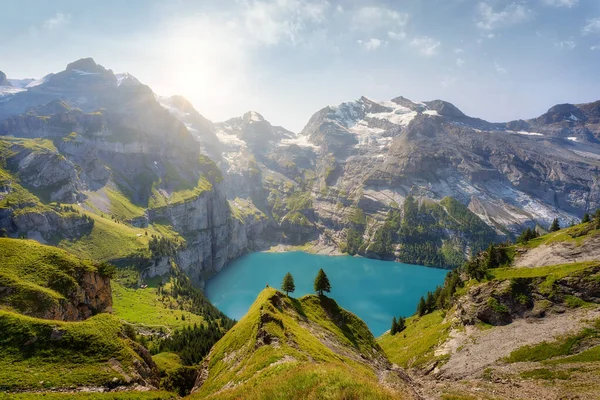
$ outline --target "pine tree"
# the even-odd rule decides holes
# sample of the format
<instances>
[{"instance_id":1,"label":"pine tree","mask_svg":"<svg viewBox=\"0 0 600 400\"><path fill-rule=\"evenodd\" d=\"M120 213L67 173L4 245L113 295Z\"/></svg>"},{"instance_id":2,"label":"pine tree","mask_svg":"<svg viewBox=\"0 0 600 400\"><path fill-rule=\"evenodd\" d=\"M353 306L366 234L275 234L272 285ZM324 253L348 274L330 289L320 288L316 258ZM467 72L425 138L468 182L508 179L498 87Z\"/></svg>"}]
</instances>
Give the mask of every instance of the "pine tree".
<instances>
[{"instance_id":1,"label":"pine tree","mask_svg":"<svg viewBox=\"0 0 600 400\"><path fill-rule=\"evenodd\" d=\"M293 277L289 271L284 277L282 283L281 288L289 297L289 293L292 292L292 294L295 290L295 285Z\"/></svg>"},{"instance_id":2,"label":"pine tree","mask_svg":"<svg viewBox=\"0 0 600 400\"><path fill-rule=\"evenodd\" d=\"M582 223L585 223L590 222L590 217L588 213L585 213L582 220Z\"/></svg>"},{"instance_id":3,"label":"pine tree","mask_svg":"<svg viewBox=\"0 0 600 400\"><path fill-rule=\"evenodd\" d=\"M403 317L399 317L396 328L396 332L399 333L403 331L406 327L405 319Z\"/></svg>"},{"instance_id":4,"label":"pine tree","mask_svg":"<svg viewBox=\"0 0 600 400\"><path fill-rule=\"evenodd\" d=\"M428 291L425 303L426 305L426 313L428 313L434 311L435 307L435 299L432 293Z\"/></svg>"},{"instance_id":5,"label":"pine tree","mask_svg":"<svg viewBox=\"0 0 600 400\"><path fill-rule=\"evenodd\" d=\"M323 294L323 292L330 292L331 290L331 286L328 278L323 269L320 269L315 279L314 284L314 289L321 297Z\"/></svg>"},{"instance_id":6,"label":"pine tree","mask_svg":"<svg viewBox=\"0 0 600 400\"><path fill-rule=\"evenodd\" d=\"M392 336L396 334L397 332L397 321L395 316L394 316L392 321L391 330L390 328L390 333Z\"/></svg>"},{"instance_id":7,"label":"pine tree","mask_svg":"<svg viewBox=\"0 0 600 400\"><path fill-rule=\"evenodd\" d=\"M417 312L419 316L422 316L426 314L426 306L425 299L422 297L421 297L417 307Z\"/></svg>"},{"instance_id":8,"label":"pine tree","mask_svg":"<svg viewBox=\"0 0 600 400\"><path fill-rule=\"evenodd\" d=\"M561 229L559 223L558 219L556 218L555 218L552 223L549 229L549 232L555 232Z\"/></svg>"}]
</instances>

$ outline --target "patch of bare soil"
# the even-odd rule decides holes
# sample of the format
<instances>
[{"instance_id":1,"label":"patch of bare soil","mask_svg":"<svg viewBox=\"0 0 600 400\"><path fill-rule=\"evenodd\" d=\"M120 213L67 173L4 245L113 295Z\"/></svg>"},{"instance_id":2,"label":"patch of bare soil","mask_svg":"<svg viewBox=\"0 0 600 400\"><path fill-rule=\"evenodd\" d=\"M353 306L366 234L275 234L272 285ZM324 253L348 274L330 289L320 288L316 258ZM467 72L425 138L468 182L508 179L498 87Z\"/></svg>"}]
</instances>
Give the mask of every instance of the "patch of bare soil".
<instances>
[{"instance_id":1,"label":"patch of bare soil","mask_svg":"<svg viewBox=\"0 0 600 400\"><path fill-rule=\"evenodd\" d=\"M559 314L552 314L542 319L519 319L507 325L483 330L468 326L465 331L455 333L444 346L449 350L450 358L438 371L437 375L444 379L460 379L481 376L485 368L508 356L513 351L523 346L552 340L563 335L578 332L590 324L591 320L600 318L600 309L589 310L581 309Z\"/></svg>"},{"instance_id":2,"label":"patch of bare soil","mask_svg":"<svg viewBox=\"0 0 600 400\"><path fill-rule=\"evenodd\" d=\"M576 243L562 242L541 245L533 249L527 251L516 258L514 263L515 267L536 267L577 262L600 260L600 236L595 236L586 240L578 247Z\"/></svg>"},{"instance_id":3,"label":"patch of bare soil","mask_svg":"<svg viewBox=\"0 0 600 400\"><path fill-rule=\"evenodd\" d=\"M552 368L565 369L567 379L524 379L520 374L524 371L549 367L541 363L521 363L507 364L502 360L513 351L525 345L532 345L545 341L551 341L560 336L577 333L600 317L600 308L571 310L561 314L551 314L541 319L519 319L508 325L485 329L469 326L462 330L453 329L449 339L437 350L436 355L450 355L448 361L429 375L411 377L420 387L420 393L424 399L440 399L444 395L453 395L465 398L484 399L522 399L575 400L600 399L600 377L598 371L600 364L580 366L569 365Z\"/></svg>"}]
</instances>

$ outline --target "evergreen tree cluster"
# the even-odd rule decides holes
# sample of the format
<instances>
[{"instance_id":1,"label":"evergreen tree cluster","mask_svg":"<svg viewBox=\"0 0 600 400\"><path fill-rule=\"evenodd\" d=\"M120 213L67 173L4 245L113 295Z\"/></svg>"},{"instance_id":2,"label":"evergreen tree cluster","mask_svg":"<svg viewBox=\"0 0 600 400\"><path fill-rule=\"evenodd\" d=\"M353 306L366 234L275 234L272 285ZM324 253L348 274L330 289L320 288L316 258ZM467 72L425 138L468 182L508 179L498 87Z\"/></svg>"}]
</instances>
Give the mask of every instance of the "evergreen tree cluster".
<instances>
[{"instance_id":1,"label":"evergreen tree cluster","mask_svg":"<svg viewBox=\"0 0 600 400\"><path fill-rule=\"evenodd\" d=\"M406 323L404 318L400 316L397 320L396 317L393 317L390 333L392 336L396 334L401 332L406 329Z\"/></svg>"},{"instance_id":2,"label":"evergreen tree cluster","mask_svg":"<svg viewBox=\"0 0 600 400\"><path fill-rule=\"evenodd\" d=\"M531 240L536 238L540 236L535 228L528 228L520 234L517 238L517 243L526 243L530 240Z\"/></svg>"},{"instance_id":3,"label":"evergreen tree cluster","mask_svg":"<svg viewBox=\"0 0 600 400\"><path fill-rule=\"evenodd\" d=\"M164 237L159 237L153 234L148 244L148 247L152 255L152 257L156 258L174 256L176 253L178 247L178 243L171 239Z\"/></svg>"},{"instance_id":4,"label":"evergreen tree cluster","mask_svg":"<svg viewBox=\"0 0 600 400\"><path fill-rule=\"evenodd\" d=\"M471 279L475 279L479 281L485 278L489 269L497 268L510 262L507 252L506 254L506 248L507 244L503 245L498 245L490 244L488 249L479 253L463 264L463 270Z\"/></svg>"},{"instance_id":5,"label":"evergreen tree cluster","mask_svg":"<svg viewBox=\"0 0 600 400\"><path fill-rule=\"evenodd\" d=\"M214 344L225 334L226 330L213 320L208 320L207 324L188 326L174 332L171 336L160 341L158 345L157 352L176 352L180 357L184 365L194 365L199 363L208 353Z\"/></svg>"},{"instance_id":6,"label":"evergreen tree cluster","mask_svg":"<svg viewBox=\"0 0 600 400\"><path fill-rule=\"evenodd\" d=\"M227 330L233 326L235 322L231 320L224 314L211 304L209 300L205 296L202 291L194 287L189 277L179 269L173 268L171 271L172 283L170 289L170 295L175 298L184 297L190 301L191 305L188 311L202 316L207 320L221 320L221 326ZM158 290L159 294L163 294L163 287L159 286Z\"/></svg>"},{"instance_id":7,"label":"evergreen tree cluster","mask_svg":"<svg viewBox=\"0 0 600 400\"><path fill-rule=\"evenodd\" d=\"M417 306L416 312L418 316L422 316L437 310L449 309L452 303L452 298L457 289L463 286L463 282L461 279L459 270L451 270L446 276L445 281L443 286L438 286L434 292L428 292L426 297L421 297Z\"/></svg>"},{"instance_id":8,"label":"evergreen tree cluster","mask_svg":"<svg viewBox=\"0 0 600 400\"><path fill-rule=\"evenodd\" d=\"M389 211L385 222L375 233L371 242L368 247L368 251L375 253L384 258L394 258L394 243L402 243L396 257L402 262L451 268L459 266L464 260L462 252L464 241L468 241L474 252L484 249L490 241L495 241L496 235L492 229L457 200L448 197L438 203L423 202L420 206L415 197L408 195L403 205L403 219L401 210L394 207ZM458 232L460 238L452 243L448 241L448 231Z\"/></svg>"},{"instance_id":9,"label":"evergreen tree cluster","mask_svg":"<svg viewBox=\"0 0 600 400\"><path fill-rule=\"evenodd\" d=\"M346 241L345 245L342 245L341 248L342 252L345 252L351 255L359 254L361 252L361 248L363 244L363 239L362 234L356 228L352 227L346 230Z\"/></svg>"},{"instance_id":10,"label":"evergreen tree cluster","mask_svg":"<svg viewBox=\"0 0 600 400\"><path fill-rule=\"evenodd\" d=\"M549 228L549 232L555 232L561 229L558 219L559 218L554 218L554 219L550 227Z\"/></svg>"}]
</instances>

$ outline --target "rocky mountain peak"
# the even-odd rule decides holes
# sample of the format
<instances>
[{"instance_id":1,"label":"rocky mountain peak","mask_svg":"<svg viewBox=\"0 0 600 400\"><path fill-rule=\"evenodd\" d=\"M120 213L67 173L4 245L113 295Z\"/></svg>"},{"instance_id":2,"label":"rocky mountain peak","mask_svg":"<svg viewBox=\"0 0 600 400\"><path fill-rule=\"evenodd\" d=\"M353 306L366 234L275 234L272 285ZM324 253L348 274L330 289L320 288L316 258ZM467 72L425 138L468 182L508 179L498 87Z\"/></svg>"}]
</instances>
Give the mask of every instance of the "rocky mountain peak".
<instances>
[{"instance_id":1,"label":"rocky mountain peak","mask_svg":"<svg viewBox=\"0 0 600 400\"><path fill-rule=\"evenodd\" d=\"M258 112L252 111L247 111L242 117L242 118L245 122L251 122L249 123L256 122L261 122L265 121L264 117L260 114Z\"/></svg>"},{"instance_id":2,"label":"rocky mountain peak","mask_svg":"<svg viewBox=\"0 0 600 400\"><path fill-rule=\"evenodd\" d=\"M8 80L7 81L6 76L1 70L0 73L0 86L12 86Z\"/></svg>"},{"instance_id":3,"label":"rocky mountain peak","mask_svg":"<svg viewBox=\"0 0 600 400\"><path fill-rule=\"evenodd\" d=\"M413 102L413 101L402 96L400 96L390 100L394 103L399 105L410 109L413 111L421 111L425 108L423 104L421 103Z\"/></svg>"},{"instance_id":4,"label":"rocky mountain peak","mask_svg":"<svg viewBox=\"0 0 600 400\"><path fill-rule=\"evenodd\" d=\"M462 118L467 116L455 106L448 102L441 100L434 100L426 102L425 103L429 109L434 110L440 115L452 118Z\"/></svg>"},{"instance_id":5,"label":"rocky mountain peak","mask_svg":"<svg viewBox=\"0 0 600 400\"><path fill-rule=\"evenodd\" d=\"M586 120L586 116L582 110L578 107L572 104L562 104L556 105L550 108L545 114L540 117L544 123L551 123L560 122L565 120L570 121L582 121Z\"/></svg>"},{"instance_id":6,"label":"rocky mountain peak","mask_svg":"<svg viewBox=\"0 0 600 400\"><path fill-rule=\"evenodd\" d=\"M68 64L66 68L67 71L71 70L75 70L90 73L104 73L108 71L102 66L96 63L93 58L83 58Z\"/></svg>"}]
</instances>

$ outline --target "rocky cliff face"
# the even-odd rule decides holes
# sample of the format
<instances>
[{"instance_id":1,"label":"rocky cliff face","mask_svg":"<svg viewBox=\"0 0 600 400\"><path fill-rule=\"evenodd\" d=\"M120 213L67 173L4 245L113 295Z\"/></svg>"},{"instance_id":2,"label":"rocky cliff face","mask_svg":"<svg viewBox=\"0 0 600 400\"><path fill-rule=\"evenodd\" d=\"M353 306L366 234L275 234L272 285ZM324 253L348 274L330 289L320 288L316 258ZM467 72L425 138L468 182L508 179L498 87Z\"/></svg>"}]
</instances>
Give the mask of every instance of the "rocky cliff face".
<instances>
[{"instance_id":1,"label":"rocky cliff face","mask_svg":"<svg viewBox=\"0 0 600 400\"><path fill-rule=\"evenodd\" d=\"M47 309L41 313L31 315L39 318L72 321L83 320L99 313L108 313L112 312L112 293L110 283L110 278L102 275L96 272L85 272L80 274L76 277L77 283L77 287L69 293L67 297L57 305Z\"/></svg>"},{"instance_id":2,"label":"rocky cliff face","mask_svg":"<svg viewBox=\"0 0 600 400\"><path fill-rule=\"evenodd\" d=\"M204 193L195 199L178 204L149 210L148 217L149 222L160 221L165 221L186 238L186 246L178 251L175 257L179 266L198 284L202 284L204 279L220 271L226 263L253 249L260 248L262 239L271 222L261 212L234 216L223 192L222 184L217 184L213 190ZM150 276L162 275L168 272L170 265L162 260L146 273Z\"/></svg>"},{"instance_id":3,"label":"rocky cliff face","mask_svg":"<svg viewBox=\"0 0 600 400\"><path fill-rule=\"evenodd\" d=\"M72 321L84 320L94 315L112 311L112 295L109 274L105 265L97 265L50 246L41 245L33 240L0 238L0 304L27 315L39 318Z\"/></svg>"}]
</instances>

